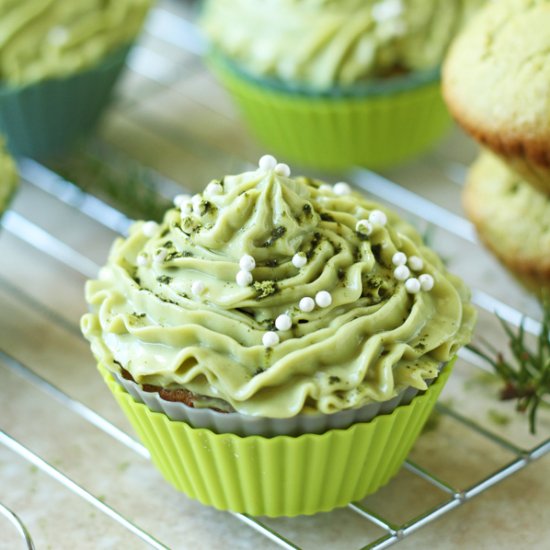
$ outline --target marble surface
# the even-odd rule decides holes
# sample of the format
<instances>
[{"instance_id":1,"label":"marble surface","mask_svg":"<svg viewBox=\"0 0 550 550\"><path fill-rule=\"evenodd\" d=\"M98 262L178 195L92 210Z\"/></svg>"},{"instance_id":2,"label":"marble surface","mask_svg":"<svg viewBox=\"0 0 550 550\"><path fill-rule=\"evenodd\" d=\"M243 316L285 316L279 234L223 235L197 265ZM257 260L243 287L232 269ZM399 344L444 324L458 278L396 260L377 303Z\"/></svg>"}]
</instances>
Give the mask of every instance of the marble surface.
<instances>
[{"instance_id":1,"label":"marble surface","mask_svg":"<svg viewBox=\"0 0 550 550\"><path fill-rule=\"evenodd\" d=\"M274 548L278 546L231 514L215 511L190 500L167 485L146 458L112 437L13 369L13 362L0 355L0 429L108 506L172 549ZM97 138L102 144L190 189L198 190L214 176L241 169L247 163L254 163L263 152L241 123L229 99L210 76L197 56L179 47L170 33L163 37L150 26L118 91L117 100L106 115ZM17 218L6 218L0 237L0 349L126 433L133 434L97 372L87 344L79 334L78 321L85 309L83 292L87 268L73 269L74 257L57 249L57 258L30 245L13 228ZM547 548L550 535L550 455L546 456L399 542L399 549L502 548ZM27 525L39 549L129 549L150 547L128 529L21 455L0 442L0 501L16 512ZM515 455L447 415L442 415L414 446L410 459L460 490L467 489L512 461ZM528 434L526 419L514 412L512 404L497 401L498 385L486 380L479 369L461 360L441 399L445 405L526 450L550 437L550 415L542 415L537 437ZM103 263L115 233L25 181L12 209L96 265ZM461 216L460 187L465 165L475 156L475 146L456 129L435 151L414 162L384 174L404 187ZM484 249L439 228L434 232L434 246L469 284L535 317L540 316L536 304ZM349 508L309 517L263 521L300 548L359 549L385 533ZM447 500L447 495L404 468L388 486L363 501L370 509L399 525ZM502 334L492 313L481 310L477 334L504 345ZM0 550L24 548L14 529L0 516ZM164 1L158 9L187 18L191 15L184 3ZM423 228L422 211L416 221Z\"/></svg>"}]
</instances>

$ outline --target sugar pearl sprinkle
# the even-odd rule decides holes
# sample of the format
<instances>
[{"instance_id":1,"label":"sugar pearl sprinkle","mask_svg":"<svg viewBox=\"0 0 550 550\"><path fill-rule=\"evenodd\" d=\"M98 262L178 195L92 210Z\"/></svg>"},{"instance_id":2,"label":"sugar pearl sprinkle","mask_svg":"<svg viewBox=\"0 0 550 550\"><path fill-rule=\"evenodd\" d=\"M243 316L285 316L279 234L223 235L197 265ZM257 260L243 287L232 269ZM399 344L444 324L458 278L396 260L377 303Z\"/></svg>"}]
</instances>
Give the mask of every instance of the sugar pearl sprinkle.
<instances>
[{"instance_id":1,"label":"sugar pearl sprinkle","mask_svg":"<svg viewBox=\"0 0 550 550\"><path fill-rule=\"evenodd\" d=\"M402 266L406 264L407 262L407 256L402 252L397 252L392 256L392 261L393 265L398 266Z\"/></svg>"},{"instance_id":2,"label":"sugar pearl sprinkle","mask_svg":"<svg viewBox=\"0 0 550 550\"><path fill-rule=\"evenodd\" d=\"M421 284L419 280L419 279L412 277L405 281L405 287L408 293L413 294L420 292L421 288Z\"/></svg>"},{"instance_id":3,"label":"sugar pearl sprinkle","mask_svg":"<svg viewBox=\"0 0 550 550\"><path fill-rule=\"evenodd\" d=\"M316 295L315 297L315 301L318 306L322 308L324 308L329 307L332 303L332 298L331 294L327 291L319 291Z\"/></svg>"},{"instance_id":4,"label":"sugar pearl sprinkle","mask_svg":"<svg viewBox=\"0 0 550 550\"><path fill-rule=\"evenodd\" d=\"M236 283L241 287L245 287L251 284L253 280L253 277L250 271L241 270L237 273L236 278Z\"/></svg>"},{"instance_id":5,"label":"sugar pearl sprinkle","mask_svg":"<svg viewBox=\"0 0 550 550\"><path fill-rule=\"evenodd\" d=\"M400 265L395 268L394 273L394 277L399 281L405 281L409 278L410 274L410 271L408 267L404 265Z\"/></svg>"},{"instance_id":6,"label":"sugar pearl sprinkle","mask_svg":"<svg viewBox=\"0 0 550 550\"><path fill-rule=\"evenodd\" d=\"M416 256L412 256L408 258L408 264L410 268L414 271L418 271L422 270L424 266L424 262L423 261L420 257Z\"/></svg>"},{"instance_id":7,"label":"sugar pearl sprinkle","mask_svg":"<svg viewBox=\"0 0 550 550\"><path fill-rule=\"evenodd\" d=\"M263 345L266 347L272 347L276 345L280 342L280 338L278 334L276 332L272 331L267 331L269 332L264 333L262 339Z\"/></svg>"},{"instance_id":8,"label":"sugar pearl sprinkle","mask_svg":"<svg viewBox=\"0 0 550 550\"><path fill-rule=\"evenodd\" d=\"M299 302L298 308L303 312L309 313L307 312L312 312L315 307L315 301L310 297L304 297Z\"/></svg>"},{"instance_id":9,"label":"sugar pearl sprinkle","mask_svg":"<svg viewBox=\"0 0 550 550\"><path fill-rule=\"evenodd\" d=\"M263 155L259 160L259 168L262 170L267 171L274 170L277 165L277 161L276 158L271 155Z\"/></svg>"},{"instance_id":10,"label":"sugar pearl sprinkle","mask_svg":"<svg viewBox=\"0 0 550 550\"><path fill-rule=\"evenodd\" d=\"M385 213L379 210L373 210L369 215L369 220L371 224L381 226L385 226L387 223L387 217Z\"/></svg>"},{"instance_id":11,"label":"sugar pearl sprinkle","mask_svg":"<svg viewBox=\"0 0 550 550\"><path fill-rule=\"evenodd\" d=\"M256 266L256 264L255 260L251 255L245 254L240 258L239 265L241 270L249 272L253 270Z\"/></svg>"},{"instance_id":12,"label":"sugar pearl sprinkle","mask_svg":"<svg viewBox=\"0 0 550 550\"><path fill-rule=\"evenodd\" d=\"M423 291L429 291L433 288L435 283L434 280L433 276L429 274L421 274L418 278L420 284Z\"/></svg>"},{"instance_id":13,"label":"sugar pearl sprinkle","mask_svg":"<svg viewBox=\"0 0 550 550\"><path fill-rule=\"evenodd\" d=\"M292 259L292 263L295 267L299 269L303 267L307 264L307 258L305 254L303 252L299 252L294 255Z\"/></svg>"},{"instance_id":14,"label":"sugar pearl sprinkle","mask_svg":"<svg viewBox=\"0 0 550 550\"><path fill-rule=\"evenodd\" d=\"M291 171L288 165L283 163L279 163L275 166L274 170L276 174L285 177L289 177L291 173Z\"/></svg>"},{"instance_id":15,"label":"sugar pearl sprinkle","mask_svg":"<svg viewBox=\"0 0 550 550\"><path fill-rule=\"evenodd\" d=\"M368 236L369 235L373 232L373 227L370 221L365 219L360 219L356 224L356 231L360 233Z\"/></svg>"},{"instance_id":16,"label":"sugar pearl sprinkle","mask_svg":"<svg viewBox=\"0 0 550 550\"><path fill-rule=\"evenodd\" d=\"M280 331L285 331L289 330L292 326L292 321L291 317L287 314L281 314L276 318L275 323L275 327Z\"/></svg>"},{"instance_id":17,"label":"sugar pearl sprinkle","mask_svg":"<svg viewBox=\"0 0 550 550\"><path fill-rule=\"evenodd\" d=\"M338 182L333 186L333 190L336 195L341 196L347 195L351 193L353 191L352 190L349 184L344 182Z\"/></svg>"},{"instance_id":18,"label":"sugar pearl sprinkle","mask_svg":"<svg viewBox=\"0 0 550 550\"><path fill-rule=\"evenodd\" d=\"M205 284L201 281L197 280L192 282L191 289L192 294L196 296L200 296L205 290L206 289Z\"/></svg>"},{"instance_id":19,"label":"sugar pearl sprinkle","mask_svg":"<svg viewBox=\"0 0 550 550\"><path fill-rule=\"evenodd\" d=\"M142 226L142 232L145 236L150 238L154 236L157 231L159 227L158 223L157 223L153 221L146 221Z\"/></svg>"}]
</instances>

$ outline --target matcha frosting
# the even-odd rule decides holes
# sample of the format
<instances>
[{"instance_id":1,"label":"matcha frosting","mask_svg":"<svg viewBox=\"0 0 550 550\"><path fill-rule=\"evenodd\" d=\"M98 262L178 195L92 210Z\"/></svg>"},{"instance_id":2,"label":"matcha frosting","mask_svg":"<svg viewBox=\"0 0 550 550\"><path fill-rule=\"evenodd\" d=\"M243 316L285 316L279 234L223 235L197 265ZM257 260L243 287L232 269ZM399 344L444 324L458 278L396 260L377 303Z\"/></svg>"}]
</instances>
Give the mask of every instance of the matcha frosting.
<instances>
[{"instance_id":1,"label":"matcha frosting","mask_svg":"<svg viewBox=\"0 0 550 550\"><path fill-rule=\"evenodd\" d=\"M417 232L391 212L353 192L341 182L333 187L303 177L287 178L288 166L265 167L210 183L203 193L176 202L181 206L168 211L161 224L137 222L126 239L118 238L98 279L86 283L86 298L92 311L82 318L82 329L98 361L114 372L126 368L137 382L172 389L182 387L202 396L223 400L241 414L281 418L312 411L330 413L392 398L405 387L426 388L425 380L437 376L439 366L455 354L458 348L469 340L475 316L465 284L446 272L439 258L423 245ZM394 274L397 251L407 255L416 282L422 273L433 277L433 288L414 293ZM308 297L318 301L314 308L301 308L302 299ZM291 321L291 327L277 327L280 315ZM250 281L238 274L244 271L251 274ZM280 341L266 341L266 334Z\"/></svg>"},{"instance_id":2,"label":"matcha frosting","mask_svg":"<svg viewBox=\"0 0 550 550\"><path fill-rule=\"evenodd\" d=\"M13 85L23 85L47 78L64 76L90 67L112 51L131 42L139 31L152 0L0 0L0 80Z\"/></svg>"},{"instance_id":3,"label":"matcha frosting","mask_svg":"<svg viewBox=\"0 0 550 550\"><path fill-rule=\"evenodd\" d=\"M0 216L7 207L10 199L16 187L18 180L15 164L12 158L5 152L3 140L0 138Z\"/></svg>"},{"instance_id":4,"label":"matcha frosting","mask_svg":"<svg viewBox=\"0 0 550 550\"><path fill-rule=\"evenodd\" d=\"M203 17L203 29L214 46L253 75L277 78L288 82L308 85L319 88L350 85L374 77L391 75L397 73L433 69L439 66L450 42L467 18L482 4L484 0L262 0L217 0L207 2Z\"/></svg>"}]
</instances>

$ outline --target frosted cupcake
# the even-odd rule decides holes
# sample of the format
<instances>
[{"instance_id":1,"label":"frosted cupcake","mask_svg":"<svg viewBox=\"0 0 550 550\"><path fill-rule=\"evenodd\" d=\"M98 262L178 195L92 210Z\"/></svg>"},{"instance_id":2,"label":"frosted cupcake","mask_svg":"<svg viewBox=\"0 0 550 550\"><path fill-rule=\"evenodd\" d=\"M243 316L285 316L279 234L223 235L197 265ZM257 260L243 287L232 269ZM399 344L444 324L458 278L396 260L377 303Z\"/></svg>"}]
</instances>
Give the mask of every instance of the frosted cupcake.
<instances>
[{"instance_id":1,"label":"frosted cupcake","mask_svg":"<svg viewBox=\"0 0 550 550\"><path fill-rule=\"evenodd\" d=\"M140 30L151 0L5 0L0 3L0 131L6 135L9 149L15 154L41 157L63 153L92 129L109 98L133 40Z\"/></svg>"},{"instance_id":2,"label":"frosted cupcake","mask_svg":"<svg viewBox=\"0 0 550 550\"><path fill-rule=\"evenodd\" d=\"M212 45L211 66L234 97L250 126L264 143L289 159L319 168L342 168L357 164L379 169L400 162L424 151L434 144L448 128L450 121L439 92L439 67L448 45L463 23L482 2L477 0L270 0L263 2L252 0L217 0L206 3L203 18L204 30Z\"/></svg>"},{"instance_id":3,"label":"frosted cupcake","mask_svg":"<svg viewBox=\"0 0 550 550\"><path fill-rule=\"evenodd\" d=\"M16 188L18 180L15 164L10 156L5 151L3 142L0 138L0 217L7 208Z\"/></svg>"},{"instance_id":4,"label":"frosted cupcake","mask_svg":"<svg viewBox=\"0 0 550 550\"><path fill-rule=\"evenodd\" d=\"M290 168L266 155L257 170L209 182L202 194L178 197L161 224L138 221L127 239L117 239L98 280L87 282L86 297L92 312L83 317L82 328L105 378L165 477L179 490L217 508L253 514L282 515L310 514L344 505L377 489L397 472L424 423L451 369L449 364L459 347L468 341L475 318L465 285L446 271L437 256L423 245L417 233L396 215L352 192L348 184L327 185L307 178L290 178Z\"/></svg>"}]
</instances>

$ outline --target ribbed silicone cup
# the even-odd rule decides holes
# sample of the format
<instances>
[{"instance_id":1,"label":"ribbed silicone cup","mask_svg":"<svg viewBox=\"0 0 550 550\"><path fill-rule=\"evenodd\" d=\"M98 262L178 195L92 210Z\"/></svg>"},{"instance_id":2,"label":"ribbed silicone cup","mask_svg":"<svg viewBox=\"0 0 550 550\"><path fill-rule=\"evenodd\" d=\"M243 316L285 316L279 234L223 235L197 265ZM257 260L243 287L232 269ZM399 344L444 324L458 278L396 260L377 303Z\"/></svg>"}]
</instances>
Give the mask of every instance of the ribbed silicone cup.
<instances>
[{"instance_id":1,"label":"ribbed silicone cup","mask_svg":"<svg viewBox=\"0 0 550 550\"><path fill-rule=\"evenodd\" d=\"M406 90L390 91L380 95L345 97L337 95L330 97L301 94L297 92L278 90L242 76L213 57L210 61L211 68L232 96L249 126L269 151L278 155L285 161L293 161L312 168L335 170L357 165L378 169L386 168L412 158L429 149L441 138L451 125L451 119L442 98L438 79Z\"/></svg>"},{"instance_id":2,"label":"ribbed silicone cup","mask_svg":"<svg viewBox=\"0 0 550 550\"><path fill-rule=\"evenodd\" d=\"M409 405L397 407L391 414L378 416L370 422L356 424L344 430L334 429L321 434L304 434L296 437L280 436L269 438L255 435L242 437L231 434L218 434L206 429L196 429L181 421L171 421L165 414L150 411L148 407L135 401L114 379L104 366L98 366L106 382L145 446L149 449L153 463L174 487L192 498L221 510L273 517L307 515L340 507L374 492L389 481L399 470L429 415L452 369L452 361L425 393L414 398Z\"/></svg>"},{"instance_id":3,"label":"ribbed silicone cup","mask_svg":"<svg viewBox=\"0 0 550 550\"><path fill-rule=\"evenodd\" d=\"M25 86L19 87L7 85L0 85L0 132L6 136L8 149L16 156L23 155L38 158L44 158L59 155L71 149L76 143L93 129L110 98L113 88L122 69L130 47L126 45L110 55L97 65L87 70L63 78L52 78Z\"/></svg>"}]
</instances>

